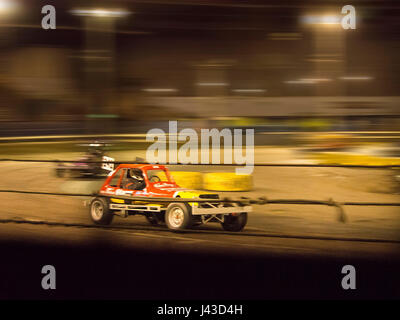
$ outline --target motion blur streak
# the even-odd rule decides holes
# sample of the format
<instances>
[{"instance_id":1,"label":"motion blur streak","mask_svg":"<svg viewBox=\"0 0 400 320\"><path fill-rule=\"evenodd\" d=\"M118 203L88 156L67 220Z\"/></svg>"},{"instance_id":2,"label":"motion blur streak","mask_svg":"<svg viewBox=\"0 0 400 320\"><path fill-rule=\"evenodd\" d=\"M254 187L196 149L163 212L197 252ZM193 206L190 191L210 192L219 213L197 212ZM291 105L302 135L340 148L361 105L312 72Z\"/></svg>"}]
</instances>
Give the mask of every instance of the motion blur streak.
<instances>
[{"instance_id":1,"label":"motion blur streak","mask_svg":"<svg viewBox=\"0 0 400 320\"><path fill-rule=\"evenodd\" d=\"M318 199L329 204L332 198L339 203L400 203L400 2L393 0L355 0L350 3L355 9L356 28L343 28L343 4L335 0L97 0L62 0L54 1L24 0L0 0L0 188L37 192L94 194L106 180L103 170L89 161L109 157L120 163L135 161L136 157L144 159L151 143L146 140L146 133L155 128L167 133L170 120L177 123L176 133L188 128L197 137L205 130L254 131L254 163L269 165L255 167L244 189L233 174L235 167L230 165L171 166L171 172L179 172L186 177L197 176L196 187L216 197L287 199ZM400 218L398 207L346 206L347 224L341 224L332 218L332 207L279 204L264 206L255 203L244 232L298 235L292 239L222 235L212 224L196 228L212 231L205 235L187 233L175 236L162 232L138 215L124 221L122 214L113 221L125 230L66 228L61 224L90 224L88 210L79 197L1 193L0 219L52 221L58 226L0 224L0 246L7 249L0 258L5 275L26 265L26 260L9 263L8 255L20 251L9 243L21 239L30 243L67 243L82 248L80 257L71 256L69 261L80 261L89 256L82 246L104 244L108 249L102 250L90 288L96 288L95 279L103 279L102 262L112 263L113 277L119 277L121 270L133 270L132 274L156 275L143 278L142 287L125 279L106 283L111 287L129 283L125 297L189 297L188 281L195 275L199 278L194 291L221 297L263 298L273 296L305 297L300 288L309 285L302 272L303 262L312 257L310 296L319 298L325 280L321 261L328 257L356 265L350 258L389 261L399 256ZM149 250L174 251L186 269L171 259L170 270L183 270L178 280L160 268L159 254ZM42 6L51 3L56 9L56 29L42 29ZM218 281L203 281L204 269L212 280L216 270L224 270L223 279L235 279L226 290L209 288ZM45 248L40 257L59 255L59 264L69 272L72 262L66 262L63 250ZM187 151L175 133L159 139L170 149ZM392 242L367 243L317 240L323 238L372 238ZM261 262L250 259L252 269L242 278L243 260L237 254L262 256ZM146 270L138 272L136 255L140 250L146 258ZM369 297L386 290L388 281L376 281L379 285L371 289ZM209 253L231 258L221 258L215 268L210 267ZM220 136L218 154L233 152ZM329 275L333 288L340 288L339 275ZM180 252L195 255L201 250L207 257L187 259ZM398 291L399 281L392 281L393 291L385 291L386 297ZM128 230L130 225L147 226L141 233ZM13 296L0 283L0 297ZM34 160L67 160L62 163L28 162ZM124 259L134 261L128 268L119 264ZM244 149L246 135L236 136ZM293 269L293 279L281 273ZM166 287L154 293L160 280ZM183 290L178 294L169 295L171 288ZM277 256L287 258L283 269ZM378 274L388 276L390 265ZM329 271L341 270L334 262ZM364 271L371 284L375 277ZM204 182L204 176L217 177ZM116 249L113 259L106 257ZM292 279L287 286L282 279ZM93 150L97 144L103 150Z\"/></svg>"}]
</instances>

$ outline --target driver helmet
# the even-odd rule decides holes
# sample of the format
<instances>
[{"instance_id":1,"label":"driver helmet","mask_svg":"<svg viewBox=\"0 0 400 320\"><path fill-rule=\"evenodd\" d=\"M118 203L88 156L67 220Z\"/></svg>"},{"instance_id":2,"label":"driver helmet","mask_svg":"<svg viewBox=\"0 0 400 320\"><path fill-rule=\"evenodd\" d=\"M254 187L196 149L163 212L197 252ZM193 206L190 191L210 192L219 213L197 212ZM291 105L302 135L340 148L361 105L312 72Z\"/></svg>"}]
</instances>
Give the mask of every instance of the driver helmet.
<instances>
[{"instance_id":1,"label":"driver helmet","mask_svg":"<svg viewBox=\"0 0 400 320\"><path fill-rule=\"evenodd\" d=\"M130 169L129 172L130 177L134 179L139 181L143 181L144 180L141 170L134 168L132 169Z\"/></svg>"}]
</instances>

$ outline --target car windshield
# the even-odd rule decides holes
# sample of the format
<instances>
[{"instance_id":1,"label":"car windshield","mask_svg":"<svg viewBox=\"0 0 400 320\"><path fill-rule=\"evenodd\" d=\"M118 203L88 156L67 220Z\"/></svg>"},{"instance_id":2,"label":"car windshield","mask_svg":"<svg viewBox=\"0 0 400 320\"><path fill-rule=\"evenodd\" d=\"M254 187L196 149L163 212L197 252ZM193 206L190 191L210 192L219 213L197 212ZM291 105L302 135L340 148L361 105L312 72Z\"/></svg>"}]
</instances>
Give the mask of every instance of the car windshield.
<instances>
[{"instance_id":1,"label":"car windshield","mask_svg":"<svg viewBox=\"0 0 400 320\"><path fill-rule=\"evenodd\" d=\"M119 170L113 177L110 181L109 184L109 185L113 187L117 187L119 186L119 182L121 175L123 172L123 170Z\"/></svg>"},{"instance_id":2,"label":"car windshield","mask_svg":"<svg viewBox=\"0 0 400 320\"><path fill-rule=\"evenodd\" d=\"M153 169L151 170L147 170L147 172L148 180L151 182L172 182L168 177L165 170L159 170Z\"/></svg>"}]
</instances>

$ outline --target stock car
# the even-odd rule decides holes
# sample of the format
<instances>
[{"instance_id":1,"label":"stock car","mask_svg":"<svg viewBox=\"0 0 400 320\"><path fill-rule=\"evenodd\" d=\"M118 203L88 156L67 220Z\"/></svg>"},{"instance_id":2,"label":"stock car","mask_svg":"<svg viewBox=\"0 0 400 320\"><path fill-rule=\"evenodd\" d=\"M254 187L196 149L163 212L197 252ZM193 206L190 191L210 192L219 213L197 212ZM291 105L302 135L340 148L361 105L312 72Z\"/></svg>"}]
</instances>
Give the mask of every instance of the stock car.
<instances>
[{"instance_id":1,"label":"stock car","mask_svg":"<svg viewBox=\"0 0 400 320\"><path fill-rule=\"evenodd\" d=\"M106 161L114 161L114 159L106 156L98 157L94 157L86 155L77 160L76 162L70 163L60 163L56 168L56 176L62 178L66 176L73 177L98 177L107 175L111 171L106 163L90 163L93 161L99 161L97 162Z\"/></svg>"},{"instance_id":2,"label":"stock car","mask_svg":"<svg viewBox=\"0 0 400 320\"><path fill-rule=\"evenodd\" d=\"M221 224L224 230L237 232L243 230L247 222L247 213L251 211L251 206L241 206L235 203L212 202L219 199L219 195L205 192L185 189L178 186L171 175L167 167L162 165L142 164L121 164L111 172L100 189L99 196L94 197L86 203L89 207L89 213L93 223L101 225L110 225L115 215L126 218L131 215L144 215L149 222L154 225L165 223L169 229L176 230L189 228L194 225L216 222ZM143 184L136 190L127 189L123 183L130 176L131 169L139 171L143 178ZM173 202L176 198L210 200L202 202ZM149 197L148 201L135 199L130 200L130 197ZM169 199L171 201L160 202L154 201L154 198Z\"/></svg>"},{"instance_id":3,"label":"stock car","mask_svg":"<svg viewBox=\"0 0 400 320\"><path fill-rule=\"evenodd\" d=\"M69 163L59 163L55 169L56 177L63 177L67 176L74 177L95 177L107 175L114 167L114 163L100 162L103 161L114 161L114 159L110 157L104 156L104 143L95 142L88 145L87 144L88 148L85 154L75 162Z\"/></svg>"}]
</instances>

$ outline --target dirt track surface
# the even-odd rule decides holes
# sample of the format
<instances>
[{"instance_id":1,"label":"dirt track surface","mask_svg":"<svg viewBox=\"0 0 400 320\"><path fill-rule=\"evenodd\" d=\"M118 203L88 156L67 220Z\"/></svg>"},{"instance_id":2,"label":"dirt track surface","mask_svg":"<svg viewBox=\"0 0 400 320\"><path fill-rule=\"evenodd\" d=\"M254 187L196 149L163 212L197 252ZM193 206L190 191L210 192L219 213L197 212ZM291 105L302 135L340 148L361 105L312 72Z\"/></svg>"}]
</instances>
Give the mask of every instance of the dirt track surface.
<instances>
[{"instance_id":1,"label":"dirt track surface","mask_svg":"<svg viewBox=\"0 0 400 320\"><path fill-rule=\"evenodd\" d=\"M339 223L335 208L323 206L290 205L267 205L254 207L244 234L231 234L223 232L219 224L211 224L199 227L182 234L171 233L162 226L157 228L151 227L143 217L115 218L111 229L101 229L38 225L0 224L0 239L30 239L42 242L61 242L82 243L104 239L117 245L125 245L137 247L155 246L162 248L175 248L179 250L230 251L244 251L274 254L352 256L356 255L367 256L375 255L394 256L400 251L400 218L400 209L396 207L344 207L348 219L347 223ZM348 201L399 202L398 186L390 170L325 168L260 168L254 170L254 191L244 193L224 193L224 196L238 197L243 196L255 197L266 196L271 199L302 199ZM0 198L2 205L0 212L1 219L14 219L35 220L73 224L92 225L87 210L83 205L84 198L1 193ZM0 182L0 189L12 189L51 192L92 192L101 185L102 180L75 179L63 179L55 177L53 163L26 163L4 162L2 166L2 178ZM188 170L212 171L233 170L233 168L192 167ZM353 241L342 241L346 239L377 239L390 241L388 243Z\"/></svg>"}]
</instances>

